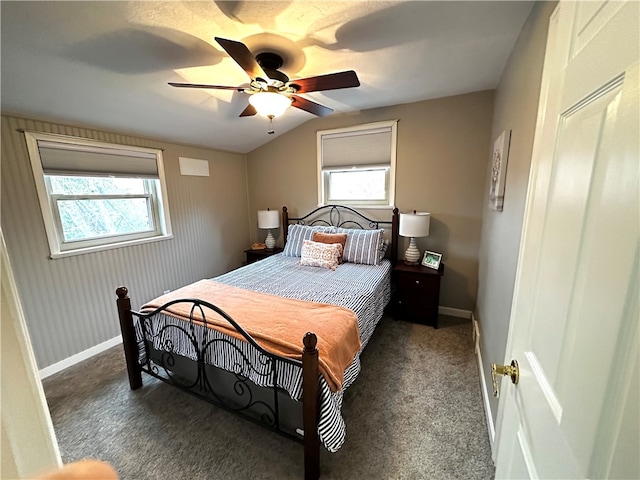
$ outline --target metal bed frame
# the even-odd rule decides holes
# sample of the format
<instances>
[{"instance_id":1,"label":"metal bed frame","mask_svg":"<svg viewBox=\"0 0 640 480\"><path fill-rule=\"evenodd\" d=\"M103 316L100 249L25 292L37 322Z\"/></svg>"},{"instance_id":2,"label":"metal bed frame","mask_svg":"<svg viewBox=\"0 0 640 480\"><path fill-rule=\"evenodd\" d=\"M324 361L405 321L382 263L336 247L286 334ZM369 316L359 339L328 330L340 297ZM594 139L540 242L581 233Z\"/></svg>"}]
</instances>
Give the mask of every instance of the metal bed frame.
<instances>
[{"instance_id":1,"label":"metal bed frame","mask_svg":"<svg viewBox=\"0 0 640 480\"><path fill-rule=\"evenodd\" d=\"M319 420L319 378L317 336L309 331L302 340L304 347L301 360L292 359L273 354L263 348L231 317L215 305L198 299L181 299L172 301L150 312L140 312L132 310L127 288L123 286L116 289L119 320L121 329L130 388L134 390L142 388L142 372L303 444L305 479L316 479L320 477L318 424ZM283 238L286 245L289 224L316 225L327 225L345 228L376 229L383 225L391 225L390 257L393 263L397 258L398 222L398 208L394 209L391 221L372 220L351 208L338 205L329 205L316 209L301 218L289 217L287 206L282 209ZM248 368L258 371L244 352L231 342L209 332L204 309L210 309L226 320L250 346L261 365L260 373L270 387L260 387L241 374ZM302 433L291 421L286 404L297 403L278 387L278 364L302 367ZM178 303L191 304L189 321L182 326L166 323L154 333L153 322L166 308ZM221 343L228 345L235 354L236 372L229 372L208 364L204 359L207 353ZM175 334L183 336L194 349L196 361L175 353L172 339ZM139 342L136 335L136 321L144 341ZM153 347L154 339L162 345L161 351ZM194 313L200 314L194 323Z\"/></svg>"}]
</instances>

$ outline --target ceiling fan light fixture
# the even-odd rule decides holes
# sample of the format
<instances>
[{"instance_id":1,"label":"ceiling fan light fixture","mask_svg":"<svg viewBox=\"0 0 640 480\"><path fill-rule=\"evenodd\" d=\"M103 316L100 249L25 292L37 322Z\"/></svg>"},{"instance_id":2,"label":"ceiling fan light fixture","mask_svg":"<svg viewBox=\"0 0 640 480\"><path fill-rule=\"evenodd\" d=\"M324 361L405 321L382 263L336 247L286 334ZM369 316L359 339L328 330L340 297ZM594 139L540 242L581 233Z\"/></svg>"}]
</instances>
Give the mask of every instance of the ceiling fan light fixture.
<instances>
[{"instance_id":1,"label":"ceiling fan light fixture","mask_svg":"<svg viewBox=\"0 0 640 480\"><path fill-rule=\"evenodd\" d=\"M281 115L291 106L292 100L290 97L279 93L271 92L259 92L251 95L249 98L249 102L256 110L258 114L268 118L274 118Z\"/></svg>"}]
</instances>

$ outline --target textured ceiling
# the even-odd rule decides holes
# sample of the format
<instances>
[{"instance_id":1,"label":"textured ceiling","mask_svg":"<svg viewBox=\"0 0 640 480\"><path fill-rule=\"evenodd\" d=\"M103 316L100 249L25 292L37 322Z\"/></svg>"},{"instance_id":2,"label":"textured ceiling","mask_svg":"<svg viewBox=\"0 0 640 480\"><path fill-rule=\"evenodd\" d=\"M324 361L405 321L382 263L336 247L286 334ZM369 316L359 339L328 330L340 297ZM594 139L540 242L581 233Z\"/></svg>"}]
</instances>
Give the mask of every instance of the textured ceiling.
<instances>
[{"instance_id":1,"label":"textured ceiling","mask_svg":"<svg viewBox=\"0 0 640 480\"><path fill-rule=\"evenodd\" d=\"M238 152L248 152L275 138L267 133L268 120L260 117L237 117L247 105L247 95L236 91L178 89L167 86L167 81L239 86L248 84L247 74L215 43L214 36L241 41L255 54L274 50L286 60L281 69L292 79L354 69L362 85L356 88L304 94L306 98L334 109L336 114L494 88L533 2L431 1L389 2L336 1L327 2L301 1L193 2L189 1L143 2L5 2L1 3L1 104L3 112L30 114L179 142ZM276 136L317 117L293 107L275 121Z\"/></svg>"}]
</instances>

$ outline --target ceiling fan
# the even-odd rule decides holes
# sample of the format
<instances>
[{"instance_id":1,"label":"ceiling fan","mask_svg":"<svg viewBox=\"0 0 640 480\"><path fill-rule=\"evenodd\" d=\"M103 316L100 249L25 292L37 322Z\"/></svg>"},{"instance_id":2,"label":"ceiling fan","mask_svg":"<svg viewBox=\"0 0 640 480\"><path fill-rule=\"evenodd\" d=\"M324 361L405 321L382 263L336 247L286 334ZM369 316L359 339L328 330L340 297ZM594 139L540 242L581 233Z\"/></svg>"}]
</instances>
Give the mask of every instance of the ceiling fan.
<instances>
[{"instance_id":1,"label":"ceiling fan","mask_svg":"<svg viewBox=\"0 0 640 480\"><path fill-rule=\"evenodd\" d=\"M275 53L267 52L260 53L254 57L245 44L237 41L216 37L214 38L221 46L245 71L249 76L251 80L249 87L182 83L168 82L172 87L235 90L249 95L249 105L241 112L240 117L252 116L258 113L272 120L283 113L288 107L292 106L319 116L327 115L334 110L330 108L319 104L300 96L298 94L327 90L357 87L360 83L355 72L351 70L294 80L290 81L288 76L278 70L284 64L281 56Z\"/></svg>"}]
</instances>

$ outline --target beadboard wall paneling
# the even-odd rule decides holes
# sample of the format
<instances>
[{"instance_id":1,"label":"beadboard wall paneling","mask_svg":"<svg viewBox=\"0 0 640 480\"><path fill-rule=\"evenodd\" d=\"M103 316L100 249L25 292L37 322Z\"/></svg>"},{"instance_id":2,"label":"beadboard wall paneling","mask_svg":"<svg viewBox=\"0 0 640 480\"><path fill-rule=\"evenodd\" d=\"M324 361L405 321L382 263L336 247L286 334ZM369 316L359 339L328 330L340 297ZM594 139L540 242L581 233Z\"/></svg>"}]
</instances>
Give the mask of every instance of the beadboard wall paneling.
<instances>
[{"instance_id":1,"label":"beadboard wall paneling","mask_svg":"<svg viewBox=\"0 0 640 480\"><path fill-rule=\"evenodd\" d=\"M32 341L39 370L119 335L115 290L120 285L128 286L133 306L137 307L168 289L172 290L203 278L209 278L239 266L243 260L243 249L250 243L245 159L243 155L173 144L161 141L13 116L1 116L1 224ZM163 154L173 235L173 239L51 260L23 132L18 129L69 135L112 143L163 149ZM210 167L211 177L180 176L178 156L208 160Z\"/></svg>"}]
</instances>

